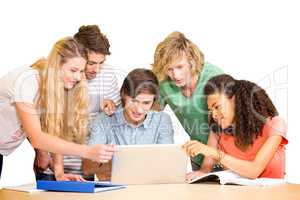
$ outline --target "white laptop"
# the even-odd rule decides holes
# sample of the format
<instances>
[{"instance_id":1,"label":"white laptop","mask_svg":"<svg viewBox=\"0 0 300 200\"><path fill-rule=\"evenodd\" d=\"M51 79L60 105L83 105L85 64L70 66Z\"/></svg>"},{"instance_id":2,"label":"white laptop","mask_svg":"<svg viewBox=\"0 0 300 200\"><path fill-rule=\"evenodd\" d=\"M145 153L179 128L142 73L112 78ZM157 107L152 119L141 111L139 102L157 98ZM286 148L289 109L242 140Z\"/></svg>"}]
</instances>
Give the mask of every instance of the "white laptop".
<instances>
[{"instance_id":1,"label":"white laptop","mask_svg":"<svg viewBox=\"0 0 300 200\"><path fill-rule=\"evenodd\" d=\"M187 169L188 157L182 148L180 144L153 144L151 145L121 145L117 147L118 151L114 154L112 162L112 173L111 180L113 183L128 184L147 184L180 183L184 183Z\"/></svg>"}]
</instances>

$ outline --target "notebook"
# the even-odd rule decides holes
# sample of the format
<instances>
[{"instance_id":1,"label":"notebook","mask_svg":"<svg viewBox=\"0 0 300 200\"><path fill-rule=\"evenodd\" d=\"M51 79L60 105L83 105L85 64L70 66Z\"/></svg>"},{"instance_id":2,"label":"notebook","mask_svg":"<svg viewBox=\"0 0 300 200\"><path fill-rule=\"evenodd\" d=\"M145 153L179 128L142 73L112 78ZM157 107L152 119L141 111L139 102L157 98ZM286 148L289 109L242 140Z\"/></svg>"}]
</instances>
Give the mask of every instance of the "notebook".
<instances>
[{"instance_id":1,"label":"notebook","mask_svg":"<svg viewBox=\"0 0 300 200\"><path fill-rule=\"evenodd\" d=\"M150 145L123 145L117 146L117 151L114 155L112 161L112 170L111 181L114 182L124 184L152 184L175 183L185 183L185 176L187 168L188 157L182 148L180 144L152 144Z\"/></svg>"},{"instance_id":2,"label":"notebook","mask_svg":"<svg viewBox=\"0 0 300 200\"><path fill-rule=\"evenodd\" d=\"M37 181L37 189L51 191L75 192L87 193L91 193L100 192L124 188L127 186L118 184L113 184L109 182L104 182L88 181L84 182L74 181Z\"/></svg>"},{"instance_id":3,"label":"notebook","mask_svg":"<svg viewBox=\"0 0 300 200\"><path fill-rule=\"evenodd\" d=\"M217 181L221 184L225 185L226 184L242 185L246 185L250 186L253 185L266 186L271 185L284 184L285 183L284 179L269 178L265 178L249 179L241 176L234 172L230 170L224 170L226 171L221 171L209 173L205 174L194 179L189 182L190 183L199 183L209 181Z\"/></svg>"}]
</instances>

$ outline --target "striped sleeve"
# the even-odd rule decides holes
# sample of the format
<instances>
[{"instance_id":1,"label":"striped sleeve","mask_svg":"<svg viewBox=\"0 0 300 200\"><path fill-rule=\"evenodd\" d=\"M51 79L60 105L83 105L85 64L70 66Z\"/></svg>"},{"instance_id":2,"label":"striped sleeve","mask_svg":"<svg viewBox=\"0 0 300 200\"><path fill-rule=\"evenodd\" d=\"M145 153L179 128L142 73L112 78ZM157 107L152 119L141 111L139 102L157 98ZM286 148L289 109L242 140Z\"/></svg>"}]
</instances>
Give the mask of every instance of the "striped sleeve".
<instances>
[{"instance_id":1,"label":"striped sleeve","mask_svg":"<svg viewBox=\"0 0 300 200\"><path fill-rule=\"evenodd\" d=\"M111 74L110 87L108 89L107 93L105 95L106 99L110 99L110 100L114 101L114 103L118 106L119 106L121 102L120 97L120 91L118 85L118 81L116 76L115 73L113 73Z\"/></svg>"}]
</instances>

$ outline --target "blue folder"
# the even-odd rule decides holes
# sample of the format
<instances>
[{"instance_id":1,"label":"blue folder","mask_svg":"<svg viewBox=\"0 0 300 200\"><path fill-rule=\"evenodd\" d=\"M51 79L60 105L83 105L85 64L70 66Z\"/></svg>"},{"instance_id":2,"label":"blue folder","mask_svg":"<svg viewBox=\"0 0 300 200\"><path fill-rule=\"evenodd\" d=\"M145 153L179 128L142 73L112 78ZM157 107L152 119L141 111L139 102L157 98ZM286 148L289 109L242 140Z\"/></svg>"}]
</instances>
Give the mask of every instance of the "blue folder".
<instances>
[{"instance_id":1,"label":"blue folder","mask_svg":"<svg viewBox=\"0 0 300 200\"><path fill-rule=\"evenodd\" d=\"M41 181L37 181L37 189L52 191L74 192L89 193L100 192L124 188L127 186L118 184L113 184L109 182L97 182L89 181L85 182L73 181L45 181L39 180Z\"/></svg>"}]
</instances>

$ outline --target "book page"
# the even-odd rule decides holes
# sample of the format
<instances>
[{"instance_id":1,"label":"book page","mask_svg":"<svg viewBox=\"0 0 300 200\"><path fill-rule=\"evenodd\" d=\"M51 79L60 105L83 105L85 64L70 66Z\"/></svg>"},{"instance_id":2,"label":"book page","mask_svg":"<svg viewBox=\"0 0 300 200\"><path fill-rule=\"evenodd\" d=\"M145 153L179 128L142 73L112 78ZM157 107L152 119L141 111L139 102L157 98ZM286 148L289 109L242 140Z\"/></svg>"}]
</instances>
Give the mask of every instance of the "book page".
<instances>
[{"instance_id":1,"label":"book page","mask_svg":"<svg viewBox=\"0 0 300 200\"><path fill-rule=\"evenodd\" d=\"M244 178L240 177L240 178L231 179L227 179L220 181L222 185L223 184L233 184L249 186L269 186L273 185L284 184L285 183L284 179L268 178L262 178L252 179Z\"/></svg>"},{"instance_id":2,"label":"book page","mask_svg":"<svg viewBox=\"0 0 300 200\"><path fill-rule=\"evenodd\" d=\"M250 179L243 177L236 173L230 170L224 170L226 171L221 171L204 174L205 175L196 178L189 182L190 183L202 182L209 181L219 181L221 185L222 184L228 184L245 185L252 186L250 185L266 186L271 185L284 184L285 183L284 179L268 178L264 178Z\"/></svg>"}]
</instances>

